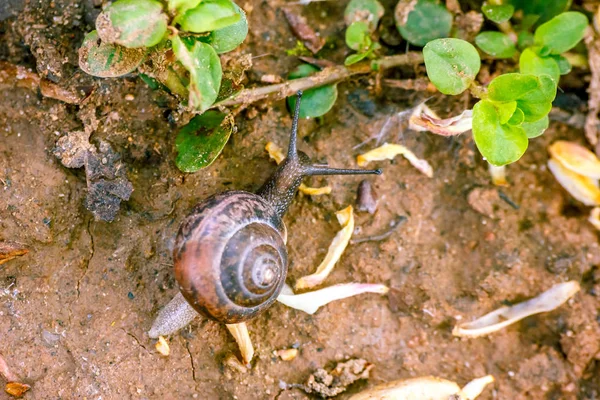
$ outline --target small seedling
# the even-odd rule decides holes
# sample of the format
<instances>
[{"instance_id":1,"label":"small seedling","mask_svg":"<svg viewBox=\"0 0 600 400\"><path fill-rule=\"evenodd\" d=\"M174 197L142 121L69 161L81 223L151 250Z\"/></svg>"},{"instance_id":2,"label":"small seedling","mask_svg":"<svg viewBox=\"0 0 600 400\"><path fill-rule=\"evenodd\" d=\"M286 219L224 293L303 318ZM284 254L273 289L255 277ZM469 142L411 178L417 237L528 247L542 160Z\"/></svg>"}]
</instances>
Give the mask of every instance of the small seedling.
<instances>
[{"instance_id":1,"label":"small seedling","mask_svg":"<svg viewBox=\"0 0 600 400\"><path fill-rule=\"evenodd\" d=\"M438 39L431 41L424 47L423 52L428 75L432 83L444 94L456 95L468 90L481 99L473 108L472 132L478 149L491 165L501 166L517 161L527 149L529 140L543 134L549 123L548 115L557 91L560 75L570 72L570 64L561 54L570 50L581 41L588 23L586 16L578 12L564 12L538 26L531 38L524 31L515 36L499 32L484 32L478 35L475 42L482 51L495 58L510 58L518 54L517 45L521 48L519 63L520 72L503 74L495 78L485 90L474 81L480 67L480 58L475 48L468 42L458 39ZM483 11L493 22L504 23L510 19L514 10L511 6L484 6Z\"/></svg>"}]
</instances>

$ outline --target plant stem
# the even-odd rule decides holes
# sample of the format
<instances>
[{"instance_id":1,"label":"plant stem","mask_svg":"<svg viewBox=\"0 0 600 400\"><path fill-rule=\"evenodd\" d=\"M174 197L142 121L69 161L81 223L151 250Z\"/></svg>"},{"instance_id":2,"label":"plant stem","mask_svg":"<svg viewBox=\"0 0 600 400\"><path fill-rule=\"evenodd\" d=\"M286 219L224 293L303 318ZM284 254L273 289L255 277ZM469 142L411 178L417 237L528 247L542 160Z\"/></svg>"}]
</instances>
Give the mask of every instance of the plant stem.
<instances>
[{"instance_id":1,"label":"plant stem","mask_svg":"<svg viewBox=\"0 0 600 400\"><path fill-rule=\"evenodd\" d=\"M243 90L228 99L216 103L211 107L230 106L242 104L248 104L266 99L273 100L279 100L293 95L300 90L305 90L337 82L358 74L367 74L373 71L373 69L385 69L405 65L419 64L423 62L423 57L421 52L409 52L405 54L386 57L371 61L366 61L349 66L342 66L342 65L326 68L319 72L307 77L287 81L283 83Z\"/></svg>"}]
</instances>

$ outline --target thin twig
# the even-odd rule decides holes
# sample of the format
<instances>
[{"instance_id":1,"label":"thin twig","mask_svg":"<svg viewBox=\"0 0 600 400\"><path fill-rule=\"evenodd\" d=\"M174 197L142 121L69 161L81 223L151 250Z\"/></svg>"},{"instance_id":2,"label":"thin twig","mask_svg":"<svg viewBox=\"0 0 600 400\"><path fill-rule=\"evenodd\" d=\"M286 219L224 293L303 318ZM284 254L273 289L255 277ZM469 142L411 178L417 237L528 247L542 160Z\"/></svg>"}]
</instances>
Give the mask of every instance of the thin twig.
<instances>
[{"instance_id":1,"label":"thin twig","mask_svg":"<svg viewBox=\"0 0 600 400\"><path fill-rule=\"evenodd\" d=\"M240 104L250 104L261 100L268 99L272 101L282 99L293 95L300 90L305 90L337 82L359 74L366 74L371 72L375 69L385 69L405 65L419 64L423 62L423 57L421 52L410 52L409 53L387 57L377 60L363 62L348 66L338 66L327 68L319 72L307 77L287 81L283 83L249 89L245 89L228 99L213 104L213 107L223 107L232 106Z\"/></svg>"},{"instance_id":2,"label":"thin twig","mask_svg":"<svg viewBox=\"0 0 600 400\"><path fill-rule=\"evenodd\" d=\"M398 227L404 224L408 219L404 216L398 216L392 223L390 228L386 231L382 233L370 236L360 238L352 239L349 244L357 244L372 241L381 241L391 236Z\"/></svg>"}]
</instances>

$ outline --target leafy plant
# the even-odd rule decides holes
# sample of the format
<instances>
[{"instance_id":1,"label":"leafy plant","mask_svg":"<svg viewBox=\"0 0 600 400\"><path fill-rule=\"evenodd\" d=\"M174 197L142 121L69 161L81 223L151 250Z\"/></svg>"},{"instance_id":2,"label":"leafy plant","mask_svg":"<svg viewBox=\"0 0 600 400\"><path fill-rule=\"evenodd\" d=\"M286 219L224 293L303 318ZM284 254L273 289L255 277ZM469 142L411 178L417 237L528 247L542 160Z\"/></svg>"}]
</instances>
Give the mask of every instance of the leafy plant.
<instances>
[{"instance_id":1,"label":"leafy plant","mask_svg":"<svg viewBox=\"0 0 600 400\"><path fill-rule=\"evenodd\" d=\"M336 85L326 85L317 88L309 89L304 91L299 113L299 118L319 117L328 112L333 106L337 98L338 93ZM319 71L316 67L308 64L302 64L288 75L288 79L292 80L309 76ZM290 110L295 110L296 96L286 98Z\"/></svg>"},{"instance_id":2,"label":"leafy plant","mask_svg":"<svg viewBox=\"0 0 600 400\"><path fill-rule=\"evenodd\" d=\"M166 0L167 10L158 0L117 0L103 10L96 20L96 30L87 34L79 51L79 65L86 72L97 77L116 77L130 73L139 68L144 77L144 81L158 83L186 101L189 109L201 114L213 105L220 92L223 72L218 54L234 50L246 37L249 29L244 11L230 0Z\"/></svg>"},{"instance_id":3,"label":"leafy plant","mask_svg":"<svg viewBox=\"0 0 600 400\"><path fill-rule=\"evenodd\" d=\"M347 57L345 61L345 65L350 65L358 62L368 57L374 57L374 51L380 48L379 43L373 39L373 35L384 12L383 6L376 0L351 0L346 7L344 14L344 18L347 28L345 36L345 40L348 47L358 52Z\"/></svg>"},{"instance_id":4,"label":"leafy plant","mask_svg":"<svg viewBox=\"0 0 600 400\"><path fill-rule=\"evenodd\" d=\"M423 51L428 77L441 93L456 95L468 89L481 99L473 108L472 130L475 142L482 155L494 166L501 166L517 161L526 151L529 139L542 135L549 123L548 117L557 89L560 75L570 72L570 64L561 54L572 49L581 41L588 23L586 16L578 12L564 12L539 25L532 36L510 35L500 32L482 32L474 41L482 51L496 58L511 58L517 54L517 44L522 50L519 59L519 72L503 74L495 78L484 91L475 81L480 65L479 55L472 45L460 39L438 39L428 42ZM486 16L497 23L504 23L510 19L515 8L511 5L484 5L483 10Z\"/></svg>"},{"instance_id":5,"label":"leafy plant","mask_svg":"<svg viewBox=\"0 0 600 400\"><path fill-rule=\"evenodd\" d=\"M445 7L434 0L417 0L413 1L399 1L395 9L395 19L397 28L404 39L405 39L411 44L418 46L423 46L432 40L449 36L452 26L452 16Z\"/></svg>"}]
</instances>

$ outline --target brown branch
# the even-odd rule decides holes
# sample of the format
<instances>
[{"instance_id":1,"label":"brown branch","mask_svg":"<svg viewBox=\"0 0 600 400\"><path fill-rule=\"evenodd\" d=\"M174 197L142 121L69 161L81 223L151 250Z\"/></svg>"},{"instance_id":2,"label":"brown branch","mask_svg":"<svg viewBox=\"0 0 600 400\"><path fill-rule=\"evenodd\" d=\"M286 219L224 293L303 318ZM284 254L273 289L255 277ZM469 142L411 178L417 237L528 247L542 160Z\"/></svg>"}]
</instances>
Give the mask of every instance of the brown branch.
<instances>
[{"instance_id":1,"label":"brown branch","mask_svg":"<svg viewBox=\"0 0 600 400\"><path fill-rule=\"evenodd\" d=\"M272 101L282 99L293 95L300 90L305 90L341 81L355 75L371 73L374 69L385 69L405 65L419 64L423 62L423 57L421 52L410 52L405 54L387 57L377 60L361 62L350 66L341 66L328 67L313 75L306 77L287 81L283 83L249 89L245 89L230 98L214 104L212 107L231 106L242 104L248 104L267 99Z\"/></svg>"}]
</instances>

